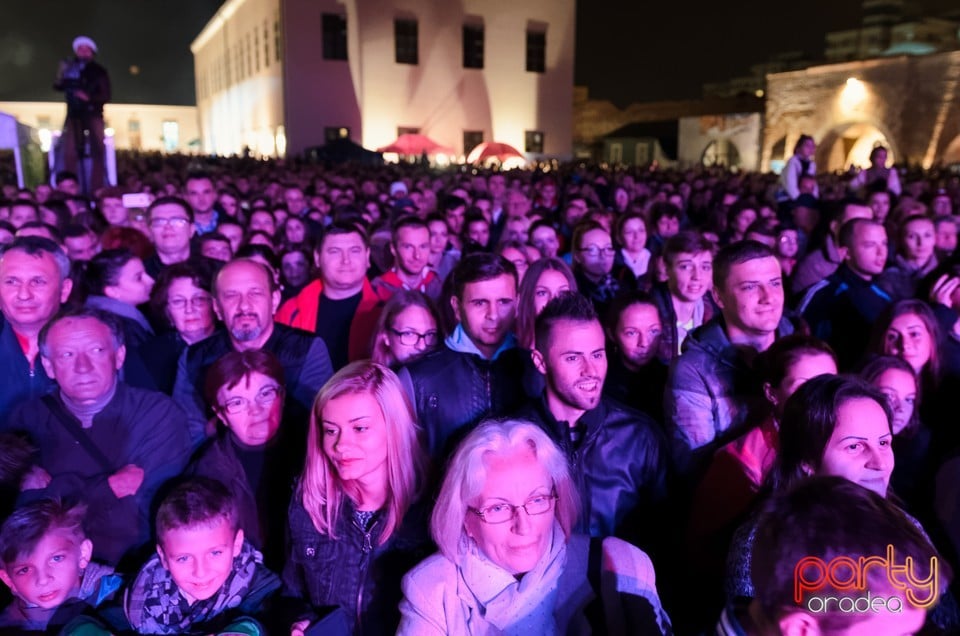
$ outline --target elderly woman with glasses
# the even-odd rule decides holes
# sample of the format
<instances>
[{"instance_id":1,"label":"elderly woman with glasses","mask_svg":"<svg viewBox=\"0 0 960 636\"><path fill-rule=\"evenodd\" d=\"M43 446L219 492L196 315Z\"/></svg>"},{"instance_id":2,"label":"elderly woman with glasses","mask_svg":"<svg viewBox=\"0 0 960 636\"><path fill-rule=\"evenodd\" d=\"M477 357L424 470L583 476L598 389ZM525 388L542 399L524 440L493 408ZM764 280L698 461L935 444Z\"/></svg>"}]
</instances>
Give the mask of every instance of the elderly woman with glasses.
<instances>
[{"instance_id":1,"label":"elderly woman with glasses","mask_svg":"<svg viewBox=\"0 0 960 636\"><path fill-rule=\"evenodd\" d=\"M264 563L276 572L283 568L286 513L292 493L292 485L303 466L305 431L300 427L282 422L284 395L284 373L281 364L271 353L259 349L240 352L229 352L214 363L207 372L205 388L207 398L223 427L217 436L209 440L197 453L188 470L189 474L206 476L222 481L232 493L237 503L240 526L251 543L264 554Z\"/></svg>"},{"instance_id":2,"label":"elderly woman with glasses","mask_svg":"<svg viewBox=\"0 0 960 636\"><path fill-rule=\"evenodd\" d=\"M403 580L402 619L398 635L484 634L670 634L671 626L658 598L652 562L642 551L616 538L597 540L571 534L578 512L578 496L563 453L537 425L524 421L487 422L479 426L466 437L451 461L431 521L431 533L440 551L413 569Z\"/></svg>"}]
</instances>

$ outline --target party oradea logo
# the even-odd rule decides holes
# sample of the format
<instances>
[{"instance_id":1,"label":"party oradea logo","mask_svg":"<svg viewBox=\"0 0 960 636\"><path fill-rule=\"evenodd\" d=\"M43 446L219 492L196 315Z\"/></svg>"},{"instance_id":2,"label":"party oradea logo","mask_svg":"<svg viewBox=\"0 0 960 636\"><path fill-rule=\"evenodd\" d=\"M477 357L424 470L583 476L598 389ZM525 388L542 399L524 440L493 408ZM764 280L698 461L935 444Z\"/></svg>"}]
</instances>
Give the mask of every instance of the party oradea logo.
<instances>
[{"instance_id":1,"label":"party oradea logo","mask_svg":"<svg viewBox=\"0 0 960 636\"><path fill-rule=\"evenodd\" d=\"M939 563L937 557L931 557L929 563L917 562L911 556L897 561L895 548L888 544L885 556L862 556L858 558L839 556L826 561L817 557L808 556L799 561L794 570L794 601L813 615L832 612L851 613L900 613L911 607L926 610L932 607L939 599ZM877 583L883 580L887 585Z\"/></svg>"}]
</instances>

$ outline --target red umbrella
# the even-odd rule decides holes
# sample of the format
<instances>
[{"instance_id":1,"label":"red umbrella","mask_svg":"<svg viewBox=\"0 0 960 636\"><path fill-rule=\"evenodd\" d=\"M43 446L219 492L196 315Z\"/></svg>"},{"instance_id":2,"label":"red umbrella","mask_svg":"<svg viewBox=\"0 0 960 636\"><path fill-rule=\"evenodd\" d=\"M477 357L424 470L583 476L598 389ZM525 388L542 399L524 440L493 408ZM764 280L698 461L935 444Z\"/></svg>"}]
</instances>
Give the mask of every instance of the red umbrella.
<instances>
[{"instance_id":1,"label":"red umbrella","mask_svg":"<svg viewBox=\"0 0 960 636\"><path fill-rule=\"evenodd\" d=\"M467 158L467 163L481 163L488 159L495 158L502 162L507 159L515 157L525 159L525 156L516 149L508 144L499 142L482 142L473 149L469 154Z\"/></svg>"},{"instance_id":2,"label":"red umbrella","mask_svg":"<svg viewBox=\"0 0 960 636\"><path fill-rule=\"evenodd\" d=\"M402 155L420 155L425 153L429 155L438 153L453 154L453 149L442 145L421 134L404 134L399 136L397 140L386 146L378 148L377 152L386 153L394 153Z\"/></svg>"}]
</instances>

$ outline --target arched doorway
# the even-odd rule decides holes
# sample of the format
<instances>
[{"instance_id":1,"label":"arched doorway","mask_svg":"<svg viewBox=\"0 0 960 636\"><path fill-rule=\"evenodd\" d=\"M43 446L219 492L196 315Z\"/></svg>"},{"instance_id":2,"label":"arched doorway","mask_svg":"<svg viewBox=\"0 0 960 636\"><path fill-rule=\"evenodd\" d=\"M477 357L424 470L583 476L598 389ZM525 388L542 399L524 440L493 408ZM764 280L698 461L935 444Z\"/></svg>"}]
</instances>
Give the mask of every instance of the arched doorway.
<instances>
[{"instance_id":1,"label":"arched doorway","mask_svg":"<svg viewBox=\"0 0 960 636\"><path fill-rule=\"evenodd\" d=\"M869 156L873 148L880 145L888 148L888 165L892 165L899 159L896 148L886 134L873 124L861 122L842 125L831 129L818 143L816 154L817 167L821 171L846 171L851 165L863 168L870 167Z\"/></svg>"},{"instance_id":2,"label":"arched doorway","mask_svg":"<svg viewBox=\"0 0 960 636\"><path fill-rule=\"evenodd\" d=\"M724 166L728 168L739 168L741 164L740 154L735 144L727 139L715 139L708 144L702 153L701 162L704 166Z\"/></svg>"}]
</instances>

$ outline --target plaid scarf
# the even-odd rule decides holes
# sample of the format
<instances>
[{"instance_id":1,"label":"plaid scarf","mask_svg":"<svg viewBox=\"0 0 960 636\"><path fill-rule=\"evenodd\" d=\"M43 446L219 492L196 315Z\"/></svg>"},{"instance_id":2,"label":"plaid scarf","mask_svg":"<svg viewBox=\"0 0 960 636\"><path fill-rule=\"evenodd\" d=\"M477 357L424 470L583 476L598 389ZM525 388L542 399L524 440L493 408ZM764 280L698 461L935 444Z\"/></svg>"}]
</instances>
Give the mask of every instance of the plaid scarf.
<instances>
[{"instance_id":1,"label":"plaid scarf","mask_svg":"<svg viewBox=\"0 0 960 636\"><path fill-rule=\"evenodd\" d=\"M262 555L245 540L240 554L234 558L232 571L216 594L208 599L189 604L156 554L144 565L131 588L127 591L124 604L127 617L132 627L140 634L173 634L190 633L191 626L195 628L211 620L221 613L240 605L248 593L258 565L262 563Z\"/></svg>"}]
</instances>

